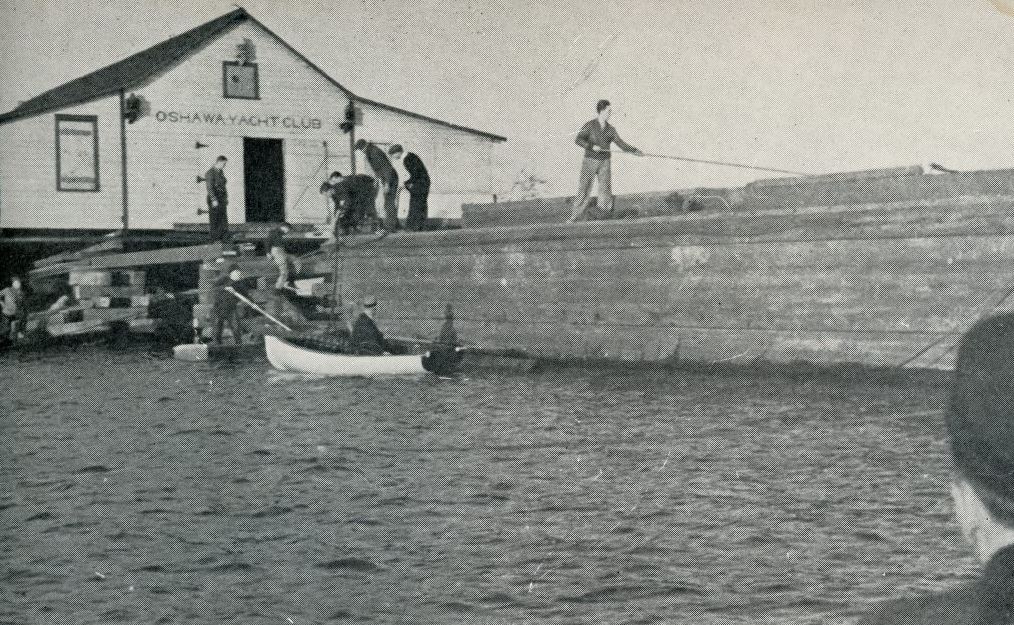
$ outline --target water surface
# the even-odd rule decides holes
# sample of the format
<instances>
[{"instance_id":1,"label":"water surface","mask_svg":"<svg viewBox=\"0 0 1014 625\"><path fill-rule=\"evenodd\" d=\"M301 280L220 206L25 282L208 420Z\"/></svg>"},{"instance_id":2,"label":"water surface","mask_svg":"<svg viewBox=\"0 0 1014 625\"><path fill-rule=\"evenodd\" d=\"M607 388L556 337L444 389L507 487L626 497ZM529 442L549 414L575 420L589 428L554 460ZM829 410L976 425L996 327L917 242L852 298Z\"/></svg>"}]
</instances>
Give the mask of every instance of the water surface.
<instances>
[{"instance_id":1,"label":"water surface","mask_svg":"<svg viewBox=\"0 0 1014 625\"><path fill-rule=\"evenodd\" d=\"M942 388L928 383L854 383L827 377L590 369L473 373L460 378L310 379L271 372L265 362L195 366L141 351L124 353L94 347L0 357L3 394L0 520L0 621L14 623L441 623L846 623L872 600L959 584L976 570L951 519L949 472L941 414Z\"/></svg>"}]
</instances>

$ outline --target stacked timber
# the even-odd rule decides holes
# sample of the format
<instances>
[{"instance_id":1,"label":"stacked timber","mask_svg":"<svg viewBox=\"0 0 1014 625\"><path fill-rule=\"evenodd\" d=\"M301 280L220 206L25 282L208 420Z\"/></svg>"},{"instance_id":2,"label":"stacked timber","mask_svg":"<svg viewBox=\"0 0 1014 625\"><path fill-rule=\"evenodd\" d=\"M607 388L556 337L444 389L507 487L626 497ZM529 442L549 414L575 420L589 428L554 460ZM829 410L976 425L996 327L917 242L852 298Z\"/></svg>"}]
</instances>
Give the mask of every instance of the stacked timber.
<instances>
[{"instance_id":1,"label":"stacked timber","mask_svg":"<svg viewBox=\"0 0 1014 625\"><path fill-rule=\"evenodd\" d=\"M146 272L138 270L78 270L69 272L68 283L72 288L77 305L69 310L80 309L82 321L70 323L91 324L88 330L102 329L109 330L112 323L126 323L131 329L144 330L151 326L148 311L151 297L145 293ZM72 315L72 312L54 311L46 322L50 335L59 336L80 331L76 326L67 326L67 321L55 323L59 314Z\"/></svg>"}]
</instances>

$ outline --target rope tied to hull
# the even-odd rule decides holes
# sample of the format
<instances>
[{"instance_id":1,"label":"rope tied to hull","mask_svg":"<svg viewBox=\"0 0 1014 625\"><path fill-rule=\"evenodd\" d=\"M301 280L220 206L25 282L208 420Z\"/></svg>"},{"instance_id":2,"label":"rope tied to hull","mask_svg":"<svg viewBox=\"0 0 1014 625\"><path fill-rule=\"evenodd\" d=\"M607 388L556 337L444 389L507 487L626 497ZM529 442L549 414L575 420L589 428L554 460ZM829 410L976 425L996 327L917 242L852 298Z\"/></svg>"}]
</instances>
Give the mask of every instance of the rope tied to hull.
<instances>
[{"instance_id":1,"label":"rope tied to hull","mask_svg":"<svg viewBox=\"0 0 1014 625\"><path fill-rule=\"evenodd\" d=\"M664 159L695 163L729 167L793 175L798 176L809 176L809 173L770 167L723 161L695 158L673 155L653 153L642 153L643 157ZM624 153L626 152L615 150L610 150L609 153Z\"/></svg>"}]
</instances>

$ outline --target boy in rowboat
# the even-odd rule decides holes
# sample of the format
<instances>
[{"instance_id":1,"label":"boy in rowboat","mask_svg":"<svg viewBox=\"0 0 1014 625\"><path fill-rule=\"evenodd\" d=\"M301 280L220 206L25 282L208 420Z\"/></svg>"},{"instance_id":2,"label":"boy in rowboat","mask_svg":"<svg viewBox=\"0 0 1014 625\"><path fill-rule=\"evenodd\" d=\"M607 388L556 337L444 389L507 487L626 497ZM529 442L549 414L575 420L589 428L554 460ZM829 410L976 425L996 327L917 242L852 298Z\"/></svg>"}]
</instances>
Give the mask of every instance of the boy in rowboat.
<instances>
[{"instance_id":1,"label":"boy in rowboat","mask_svg":"<svg viewBox=\"0 0 1014 625\"><path fill-rule=\"evenodd\" d=\"M860 621L861 625L952 625L965 624L990 625L1014 622L1014 358L1014 314L1006 313L979 321L963 338L959 350L953 385L945 416L951 440L951 452L955 469L951 486L957 520L965 537L984 566L980 578L971 583L932 594L892 601L878 606Z\"/></svg>"},{"instance_id":2,"label":"boy in rowboat","mask_svg":"<svg viewBox=\"0 0 1014 625\"><path fill-rule=\"evenodd\" d=\"M382 355L389 348L383 334L377 326L374 320L374 314L377 303L376 297L369 296L364 299L362 306L363 310L354 323L352 331L351 342L353 349L361 355Z\"/></svg>"}]
</instances>

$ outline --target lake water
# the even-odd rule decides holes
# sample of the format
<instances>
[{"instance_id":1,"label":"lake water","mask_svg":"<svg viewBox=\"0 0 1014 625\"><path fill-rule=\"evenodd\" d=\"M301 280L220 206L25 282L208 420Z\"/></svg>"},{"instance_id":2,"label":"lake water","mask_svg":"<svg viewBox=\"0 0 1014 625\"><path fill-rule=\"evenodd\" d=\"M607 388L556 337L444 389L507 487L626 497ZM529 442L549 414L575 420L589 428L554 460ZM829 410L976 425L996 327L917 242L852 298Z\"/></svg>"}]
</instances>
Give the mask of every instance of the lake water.
<instances>
[{"instance_id":1,"label":"lake water","mask_svg":"<svg viewBox=\"0 0 1014 625\"><path fill-rule=\"evenodd\" d=\"M943 387L930 381L850 383L826 376L569 368L523 373L480 371L456 379L422 378L320 380L277 374L264 362L208 365L176 362L161 354L90 347L0 357L3 394L0 520L0 621L12 623L474 624L481 623L846 623L873 600L962 583L976 570L951 517L948 462L941 413Z\"/></svg>"}]
</instances>

